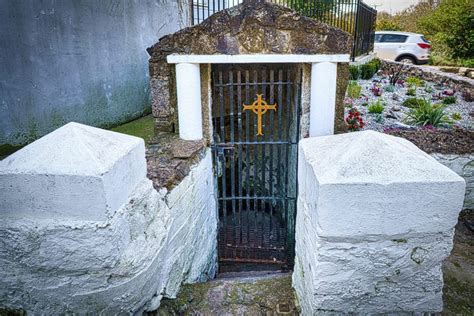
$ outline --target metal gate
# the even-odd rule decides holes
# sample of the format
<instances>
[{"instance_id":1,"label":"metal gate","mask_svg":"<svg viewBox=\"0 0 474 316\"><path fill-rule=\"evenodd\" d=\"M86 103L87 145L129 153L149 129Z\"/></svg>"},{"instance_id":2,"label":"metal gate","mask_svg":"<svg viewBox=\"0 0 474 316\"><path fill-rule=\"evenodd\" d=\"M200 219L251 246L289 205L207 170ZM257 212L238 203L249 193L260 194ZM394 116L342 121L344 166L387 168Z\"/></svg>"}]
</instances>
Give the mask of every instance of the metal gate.
<instances>
[{"instance_id":1,"label":"metal gate","mask_svg":"<svg viewBox=\"0 0 474 316\"><path fill-rule=\"evenodd\" d=\"M297 67L279 64L261 65L213 65L213 100L212 104L214 168L218 185L219 229L218 251L220 262L274 263L292 266L294 251L294 227L296 211L297 182L297 145L299 137L299 109L301 72Z\"/></svg>"}]
</instances>

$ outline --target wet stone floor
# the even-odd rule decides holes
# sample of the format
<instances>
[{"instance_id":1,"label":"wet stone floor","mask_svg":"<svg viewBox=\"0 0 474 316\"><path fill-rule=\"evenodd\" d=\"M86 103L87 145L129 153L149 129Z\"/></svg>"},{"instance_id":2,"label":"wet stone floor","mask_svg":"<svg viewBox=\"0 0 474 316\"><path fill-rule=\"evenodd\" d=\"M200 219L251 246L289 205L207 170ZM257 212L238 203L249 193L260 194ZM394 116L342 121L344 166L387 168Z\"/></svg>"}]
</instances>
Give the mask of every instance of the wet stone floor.
<instances>
[{"instance_id":1,"label":"wet stone floor","mask_svg":"<svg viewBox=\"0 0 474 316\"><path fill-rule=\"evenodd\" d=\"M294 291L291 286L291 274L274 272L248 272L243 274L224 273L221 277L207 283L188 285L182 287L177 299L164 299L159 310L148 315L298 315L298 304L295 298ZM443 292L444 310L442 315L474 315L474 233L464 224L468 221L474 222L474 211L463 212L457 225L453 251L443 266L445 285Z\"/></svg>"}]
</instances>

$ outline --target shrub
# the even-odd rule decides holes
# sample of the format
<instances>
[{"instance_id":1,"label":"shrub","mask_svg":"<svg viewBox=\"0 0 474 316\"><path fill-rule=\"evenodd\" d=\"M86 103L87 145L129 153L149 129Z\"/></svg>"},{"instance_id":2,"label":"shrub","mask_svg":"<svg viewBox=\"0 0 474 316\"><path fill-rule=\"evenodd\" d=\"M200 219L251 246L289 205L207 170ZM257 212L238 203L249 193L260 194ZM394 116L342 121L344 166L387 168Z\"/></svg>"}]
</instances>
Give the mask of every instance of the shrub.
<instances>
[{"instance_id":1,"label":"shrub","mask_svg":"<svg viewBox=\"0 0 474 316\"><path fill-rule=\"evenodd\" d=\"M347 96L350 98L356 99L360 97L361 92L362 88L360 85L358 85L356 81L350 81L347 90Z\"/></svg>"},{"instance_id":2,"label":"shrub","mask_svg":"<svg viewBox=\"0 0 474 316\"><path fill-rule=\"evenodd\" d=\"M360 73L361 71L360 77L365 80L369 80L370 79L376 74L380 67L381 63L379 59L374 59L369 62L360 66Z\"/></svg>"},{"instance_id":3,"label":"shrub","mask_svg":"<svg viewBox=\"0 0 474 316\"><path fill-rule=\"evenodd\" d=\"M430 85L426 85L424 91L427 93L433 93L434 91L433 87Z\"/></svg>"},{"instance_id":4,"label":"shrub","mask_svg":"<svg viewBox=\"0 0 474 316\"><path fill-rule=\"evenodd\" d=\"M406 95L412 96L416 96L416 87L412 86L413 87L409 87L407 90Z\"/></svg>"},{"instance_id":5,"label":"shrub","mask_svg":"<svg viewBox=\"0 0 474 316\"><path fill-rule=\"evenodd\" d=\"M408 77L406 80L407 85L413 87L422 87L424 85L424 81L422 79L415 77Z\"/></svg>"},{"instance_id":6,"label":"shrub","mask_svg":"<svg viewBox=\"0 0 474 316\"><path fill-rule=\"evenodd\" d=\"M419 107L420 104L426 102L428 102L421 98L411 97L413 98L408 98L401 104L404 106L410 108L415 108Z\"/></svg>"},{"instance_id":7,"label":"shrub","mask_svg":"<svg viewBox=\"0 0 474 316\"><path fill-rule=\"evenodd\" d=\"M442 103L446 105L448 105L456 103L456 97L454 96L448 96L444 98L443 97Z\"/></svg>"},{"instance_id":8,"label":"shrub","mask_svg":"<svg viewBox=\"0 0 474 316\"><path fill-rule=\"evenodd\" d=\"M409 124L425 126L430 125L436 127L443 123L450 124L451 122L444 112L444 107L440 105L434 105L427 101L420 103L418 107L411 109L406 120Z\"/></svg>"},{"instance_id":9,"label":"shrub","mask_svg":"<svg viewBox=\"0 0 474 316\"><path fill-rule=\"evenodd\" d=\"M392 85L388 85L384 87L384 90L387 92L393 92L395 91L395 87Z\"/></svg>"},{"instance_id":10,"label":"shrub","mask_svg":"<svg viewBox=\"0 0 474 316\"><path fill-rule=\"evenodd\" d=\"M355 66L351 65L349 66L350 80L357 80L359 79L361 75L361 71L359 66Z\"/></svg>"},{"instance_id":11,"label":"shrub","mask_svg":"<svg viewBox=\"0 0 474 316\"><path fill-rule=\"evenodd\" d=\"M361 129L365 126L365 124L361 116L361 113L355 108L351 108L353 109L349 110L348 115L345 120L349 130L352 131L357 131Z\"/></svg>"},{"instance_id":12,"label":"shrub","mask_svg":"<svg viewBox=\"0 0 474 316\"><path fill-rule=\"evenodd\" d=\"M368 111L369 113L380 114L383 112L384 108L384 106L381 100L378 100L372 103L368 106Z\"/></svg>"},{"instance_id":13,"label":"shrub","mask_svg":"<svg viewBox=\"0 0 474 316\"><path fill-rule=\"evenodd\" d=\"M460 113L458 112L456 112L452 114L451 117L452 119L458 121L462 119L462 117Z\"/></svg>"}]
</instances>

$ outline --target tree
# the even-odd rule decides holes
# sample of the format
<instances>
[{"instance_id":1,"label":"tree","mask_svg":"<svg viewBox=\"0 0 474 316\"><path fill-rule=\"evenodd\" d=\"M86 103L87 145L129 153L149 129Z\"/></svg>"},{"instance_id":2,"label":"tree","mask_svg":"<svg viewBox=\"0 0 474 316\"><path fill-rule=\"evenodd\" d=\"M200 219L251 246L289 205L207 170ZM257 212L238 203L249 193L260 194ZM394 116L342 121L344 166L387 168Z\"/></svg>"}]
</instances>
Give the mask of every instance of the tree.
<instances>
[{"instance_id":1,"label":"tree","mask_svg":"<svg viewBox=\"0 0 474 316\"><path fill-rule=\"evenodd\" d=\"M446 54L454 58L474 58L474 1L470 0L442 0L435 10L420 19L417 24L419 30L425 34L432 40L435 45L442 46Z\"/></svg>"}]
</instances>

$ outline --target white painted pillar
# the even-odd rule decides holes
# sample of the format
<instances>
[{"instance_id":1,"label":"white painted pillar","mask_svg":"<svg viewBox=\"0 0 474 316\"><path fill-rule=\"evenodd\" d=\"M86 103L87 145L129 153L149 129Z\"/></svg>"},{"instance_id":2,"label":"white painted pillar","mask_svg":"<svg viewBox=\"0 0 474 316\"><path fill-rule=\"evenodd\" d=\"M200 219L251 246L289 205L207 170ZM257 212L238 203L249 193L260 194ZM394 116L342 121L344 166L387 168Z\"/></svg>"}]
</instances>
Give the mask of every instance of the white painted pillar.
<instances>
[{"instance_id":1,"label":"white painted pillar","mask_svg":"<svg viewBox=\"0 0 474 316\"><path fill-rule=\"evenodd\" d=\"M310 113L310 128L309 133L310 137L329 135L334 134L335 107L336 101L336 95L337 63L329 62L312 63L311 78Z\"/></svg>"},{"instance_id":2,"label":"white painted pillar","mask_svg":"<svg viewBox=\"0 0 474 316\"><path fill-rule=\"evenodd\" d=\"M177 96L178 117L179 123L179 134L181 139L188 140L199 140L203 138L202 116L201 95L201 86L200 69L199 64L183 63L176 64Z\"/></svg>"}]
</instances>

